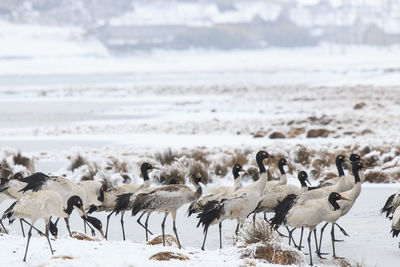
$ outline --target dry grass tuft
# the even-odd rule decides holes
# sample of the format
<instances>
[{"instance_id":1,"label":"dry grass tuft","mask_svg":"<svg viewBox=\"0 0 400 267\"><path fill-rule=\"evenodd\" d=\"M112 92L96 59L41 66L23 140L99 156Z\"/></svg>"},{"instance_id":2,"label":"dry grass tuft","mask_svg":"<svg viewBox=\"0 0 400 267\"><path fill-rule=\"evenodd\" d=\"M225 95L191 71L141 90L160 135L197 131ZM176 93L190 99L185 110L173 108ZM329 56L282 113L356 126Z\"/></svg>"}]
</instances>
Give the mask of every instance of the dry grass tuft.
<instances>
[{"instance_id":1,"label":"dry grass tuft","mask_svg":"<svg viewBox=\"0 0 400 267\"><path fill-rule=\"evenodd\" d=\"M279 241L279 236L275 231L270 229L269 225L265 222L261 222L259 221L254 228L248 225L240 232L240 239L242 243L241 258L251 258L264 260L270 263L285 265L301 264L302 258L299 252L295 250L287 250L282 247Z\"/></svg>"},{"instance_id":2,"label":"dry grass tuft","mask_svg":"<svg viewBox=\"0 0 400 267\"><path fill-rule=\"evenodd\" d=\"M201 162L194 162L190 168L189 175L191 177L193 176L191 175L196 175L199 173L200 173L202 182L205 184L211 182L208 172L208 170L205 164Z\"/></svg>"},{"instance_id":3,"label":"dry grass tuft","mask_svg":"<svg viewBox=\"0 0 400 267\"><path fill-rule=\"evenodd\" d=\"M165 236L165 242L166 246L174 246L178 247L178 244L176 238L174 236L167 234ZM162 235L160 235L147 242L147 245L162 245Z\"/></svg>"},{"instance_id":4,"label":"dry grass tuft","mask_svg":"<svg viewBox=\"0 0 400 267\"><path fill-rule=\"evenodd\" d=\"M107 163L105 169L107 170L111 170L111 169L118 173L129 173L128 164L125 160L122 160L122 161L116 158L112 157L111 157Z\"/></svg>"},{"instance_id":5,"label":"dry grass tuft","mask_svg":"<svg viewBox=\"0 0 400 267\"><path fill-rule=\"evenodd\" d=\"M82 166L86 164L87 164L87 162L85 158L80 154L78 153L76 156L71 159L69 170L73 171L73 170L77 169Z\"/></svg>"},{"instance_id":6,"label":"dry grass tuft","mask_svg":"<svg viewBox=\"0 0 400 267\"><path fill-rule=\"evenodd\" d=\"M186 155L187 157L192 159L197 162L201 162L207 166L209 165L209 163L207 159L207 155L208 155L206 152L199 149L196 149L186 153Z\"/></svg>"},{"instance_id":7,"label":"dry grass tuft","mask_svg":"<svg viewBox=\"0 0 400 267\"><path fill-rule=\"evenodd\" d=\"M221 164L222 163L217 163L214 168L214 171L215 175L222 177L226 176L228 172L228 168L227 165Z\"/></svg>"},{"instance_id":8,"label":"dry grass tuft","mask_svg":"<svg viewBox=\"0 0 400 267\"><path fill-rule=\"evenodd\" d=\"M161 163L163 165L170 165L175 161L178 156L178 155L172 152L171 148L168 148L168 149L161 153L156 153L155 155L155 159Z\"/></svg>"},{"instance_id":9,"label":"dry grass tuft","mask_svg":"<svg viewBox=\"0 0 400 267\"><path fill-rule=\"evenodd\" d=\"M259 171L257 167L249 167L247 170L248 173L251 178L255 181L257 181L259 177ZM247 177L247 176L248 175L244 176Z\"/></svg>"},{"instance_id":10,"label":"dry grass tuft","mask_svg":"<svg viewBox=\"0 0 400 267\"><path fill-rule=\"evenodd\" d=\"M100 171L100 166L95 163L92 164L94 165L87 165L88 167L88 173L81 177L81 181L90 180L94 180L94 176ZM107 185L107 182L106 183Z\"/></svg>"},{"instance_id":11,"label":"dry grass tuft","mask_svg":"<svg viewBox=\"0 0 400 267\"><path fill-rule=\"evenodd\" d=\"M21 152L18 152L17 154L13 156L13 161L15 165L21 165L26 167L30 172L34 172L34 165L33 160L27 157L22 155Z\"/></svg>"},{"instance_id":12,"label":"dry grass tuft","mask_svg":"<svg viewBox=\"0 0 400 267\"><path fill-rule=\"evenodd\" d=\"M270 228L268 223L263 221L257 221L255 227L249 225L249 224L245 225L240 233L240 240L246 244L248 244L246 245L258 243L260 242L265 243L276 242L280 240L279 236L274 230Z\"/></svg>"},{"instance_id":13,"label":"dry grass tuft","mask_svg":"<svg viewBox=\"0 0 400 267\"><path fill-rule=\"evenodd\" d=\"M228 164L232 167L233 165L237 163L242 165L243 166L247 164L248 163L248 159L247 157L250 152L251 151L241 151L236 149L233 154Z\"/></svg>"},{"instance_id":14,"label":"dry grass tuft","mask_svg":"<svg viewBox=\"0 0 400 267\"><path fill-rule=\"evenodd\" d=\"M156 179L158 178L158 182L165 185L173 183L178 184L185 184L186 180L185 179L185 175L183 171L179 168L175 167L171 168L170 169L161 171L159 176L154 176L155 180Z\"/></svg>"},{"instance_id":15,"label":"dry grass tuft","mask_svg":"<svg viewBox=\"0 0 400 267\"><path fill-rule=\"evenodd\" d=\"M184 261L189 260L191 259L187 256L181 253L175 252L160 252L153 255L148 259L153 260L164 261L175 260L179 260Z\"/></svg>"}]
</instances>

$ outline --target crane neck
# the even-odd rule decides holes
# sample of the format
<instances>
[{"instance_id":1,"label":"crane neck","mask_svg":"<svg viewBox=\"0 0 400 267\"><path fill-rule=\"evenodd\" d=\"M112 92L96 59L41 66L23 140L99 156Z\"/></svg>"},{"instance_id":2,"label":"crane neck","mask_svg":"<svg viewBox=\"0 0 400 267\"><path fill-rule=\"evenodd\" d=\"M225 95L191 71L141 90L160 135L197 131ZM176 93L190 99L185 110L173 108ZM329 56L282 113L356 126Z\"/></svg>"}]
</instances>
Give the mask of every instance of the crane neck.
<instances>
[{"instance_id":1,"label":"crane neck","mask_svg":"<svg viewBox=\"0 0 400 267\"><path fill-rule=\"evenodd\" d=\"M235 191L241 188L242 186L242 182L241 184L240 178L239 180L238 178L234 180L234 191Z\"/></svg>"},{"instance_id":2,"label":"crane neck","mask_svg":"<svg viewBox=\"0 0 400 267\"><path fill-rule=\"evenodd\" d=\"M336 200L332 199L329 199L330 204L331 204L334 209L335 212L337 210L340 209L340 207Z\"/></svg>"},{"instance_id":3,"label":"crane neck","mask_svg":"<svg viewBox=\"0 0 400 267\"><path fill-rule=\"evenodd\" d=\"M278 163L278 168L280 172L281 175L285 175L286 174L284 168L284 164L281 162Z\"/></svg>"},{"instance_id":4,"label":"crane neck","mask_svg":"<svg viewBox=\"0 0 400 267\"><path fill-rule=\"evenodd\" d=\"M196 188L195 194L194 196L196 200L200 198L202 194L202 187L198 184L200 183L194 183L194 185Z\"/></svg>"},{"instance_id":5,"label":"crane neck","mask_svg":"<svg viewBox=\"0 0 400 267\"><path fill-rule=\"evenodd\" d=\"M147 170L141 170L141 171L144 181L148 181L149 180L149 176Z\"/></svg>"},{"instance_id":6,"label":"crane neck","mask_svg":"<svg viewBox=\"0 0 400 267\"><path fill-rule=\"evenodd\" d=\"M71 215L71 214L73 210L73 204L72 206L69 202L67 208L64 209L64 212L67 214L69 215L67 216Z\"/></svg>"},{"instance_id":7,"label":"crane neck","mask_svg":"<svg viewBox=\"0 0 400 267\"><path fill-rule=\"evenodd\" d=\"M355 183L360 183L361 181L359 174L359 169L355 167L357 166L353 166L352 169L353 174L355 179Z\"/></svg>"},{"instance_id":8,"label":"crane neck","mask_svg":"<svg viewBox=\"0 0 400 267\"><path fill-rule=\"evenodd\" d=\"M257 164L259 169L260 175L264 173L266 173L266 169L264 163L263 164L263 159L261 158L257 158Z\"/></svg>"},{"instance_id":9,"label":"crane neck","mask_svg":"<svg viewBox=\"0 0 400 267\"><path fill-rule=\"evenodd\" d=\"M342 164L342 161L338 158L336 158L336 166L338 171L339 177L342 176L344 176L344 172Z\"/></svg>"}]
</instances>

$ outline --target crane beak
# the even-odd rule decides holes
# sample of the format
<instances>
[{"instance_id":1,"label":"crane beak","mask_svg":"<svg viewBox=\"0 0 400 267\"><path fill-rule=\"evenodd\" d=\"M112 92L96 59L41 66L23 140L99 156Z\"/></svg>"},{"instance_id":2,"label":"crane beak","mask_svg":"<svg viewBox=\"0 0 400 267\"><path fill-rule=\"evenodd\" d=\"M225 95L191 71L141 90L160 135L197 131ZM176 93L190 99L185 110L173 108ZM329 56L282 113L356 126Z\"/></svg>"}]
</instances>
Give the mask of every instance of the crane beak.
<instances>
[{"instance_id":1,"label":"crane beak","mask_svg":"<svg viewBox=\"0 0 400 267\"><path fill-rule=\"evenodd\" d=\"M86 213L84 209L83 208L83 207L78 208L80 209L83 214L83 215L85 218L86 220L88 218Z\"/></svg>"},{"instance_id":2,"label":"crane beak","mask_svg":"<svg viewBox=\"0 0 400 267\"><path fill-rule=\"evenodd\" d=\"M242 168L241 171L247 174L249 174L246 170Z\"/></svg>"},{"instance_id":3,"label":"crane beak","mask_svg":"<svg viewBox=\"0 0 400 267\"><path fill-rule=\"evenodd\" d=\"M308 178L306 178L305 181L308 182L308 183L311 187L312 185Z\"/></svg>"},{"instance_id":4,"label":"crane beak","mask_svg":"<svg viewBox=\"0 0 400 267\"><path fill-rule=\"evenodd\" d=\"M351 201L351 199L341 196L341 199L344 200Z\"/></svg>"},{"instance_id":5,"label":"crane beak","mask_svg":"<svg viewBox=\"0 0 400 267\"><path fill-rule=\"evenodd\" d=\"M104 239L106 239L102 229L98 229L99 232L103 238Z\"/></svg>"},{"instance_id":6,"label":"crane beak","mask_svg":"<svg viewBox=\"0 0 400 267\"><path fill-rule=\"evenodd\" d=\"M153 166L152 169L160 170L160 168L158 167Z\"/></svg>"}]
</instances>

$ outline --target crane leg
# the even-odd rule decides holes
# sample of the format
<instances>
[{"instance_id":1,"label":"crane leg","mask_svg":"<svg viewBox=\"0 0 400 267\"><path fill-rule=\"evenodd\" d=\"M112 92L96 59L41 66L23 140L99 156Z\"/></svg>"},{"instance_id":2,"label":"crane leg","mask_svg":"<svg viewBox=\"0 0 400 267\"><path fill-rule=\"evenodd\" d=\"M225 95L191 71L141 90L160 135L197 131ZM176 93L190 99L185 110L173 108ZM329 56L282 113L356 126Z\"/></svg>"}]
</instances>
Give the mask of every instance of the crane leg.
<instances>
[{"instance_id":1,"label":"crane leg","mask_svg":"<svg viewBox=\"0 0 400 267\"><path fill-rule=\"evenodd\" d=\"M49 231L50 223L49 221L46 225L46 229L45 232L46 236L49 246L50 250L52 254L53 255L54 255L54 251L53 251L51 243L49 237Z\"/></svg>"},{"instance_id":2,"label":"crane leg","mask_svg":"<svg viewBox=\"0 0 400 267\"><path fill-rule=\"evenodd\" d=\"M0 223L2 227L6 234L8 234L8 232L3 223L1 219L0 222Z\"/></svg>"},{"instance_id":3,"label":"crane leg","mask_svg":"<svg viewBox=\"0 0 400 267\"><path fill-rule=\"evenodd\" d=\"M83 219L85 227L86 229L86 224L91 230L92 237L93 236L95 236L95 231L90 225L84 216L81 216L82 220ZM88 217L90 217L89 215Z\"/></svg>"},{"instance_id":4,"label":"crane leg","mask_svg":"<svg viewBox=\"0 0 400 267\"><path fill-rule=\"evenodd\" d=\"M334 235L334 224L332 224L331 233L332 248L333 250L333 257L339 259L343 257L340 257L336 256L335 247L335 240L336 242Z\"/></svg>"},{"instance_id":5,"label":"crane leg","mask_svg":"<svg viewBox=\"0 0 400 267\"><path fill-rule=\"evenodd\" d=\"M165 246L165 223L168 213L165 213L164 218L161 225L162 231L163 246Z\"/></svg>"},{"instance_id":6,"label":"crane leg","mask_svg":"<svg viewBox=\"0 0 400 267\"><path fill-rule=\"evenodd\" d=\"M324 254L327 254L325 253L321 253L319 246L318 248L318 243L317 238L316 229L313 230L314 234L316 248L317 256L322 259L326 259L325 258L321 256Z\"/></svg>"},{"instance_id":7,"label":"crane leg","mask_svg":"<svg viewBox=\"0 0 400 267\"><path fill-rule=\"evenodd\" d=\"M220 222L219 225L219 233L220 245L220 249L222 249L222 222Z\"/></svg>"},{"instance_id":8,"label":"crane leg","mask_svg":"<svg viewBox=\"0 0 400 267\"><path fill-rule=\"evenodd\" d=\"M266 216L266 212L264 212L263 216L265 221L270 225L271 225L270 221L268 220Z\"/></svg>"},{"instance_id":9,"label":"crane leg","mask_svg":"<svg viewBox=\"0 0 400 267\"><path fill-rule=\"evenodd\" d=\"M124 215L124 211L122 211L121 214L121 219L120 221L122 229L123 238L124 242L126 240L125 236L124 223L123 217Z\"/></svg>"},{"instance_id":10,"label":"crane leg","mask_svg":"<svg viewBox=\"0 0 400 267\"><path fill-rule=\"evenodd\" d=\"M310 228L309 234L307 239L308 243L309 250L310 262L310 266L313 266L313 264L311 250L311 234L312 232Z\"/></svg>"},{"instance_id":11,"label":"crane leg","mask_svg":"<svg viewBox=\"0 0 400 267\"><path fill-rule=\"evenodd\" d=\"M291 241L293 241L293 244L296 248L297 246L293 238L292 234L293 232L296 228L293 228L291 231L286 225L287 232L288 230L289 238L289 245L291 245Z\"/></svg>"},{"instance_id":12,"label":"crane leg","mask_svg":"<svg viewBox=\"0 0 400 267\"><path fill-rule=\"evenodd\" d=\"M21 230L23 235L23 238L25 238L25 234L24 230L23 223L22 219L20 219Z\"/></svg>"},{"instance_id":13,"label":"crane leg","mask_svg":"<svg viewBox=\"0 0 400 267\"><path fill-rule=\"evenodd\" d=\"M86 221L84 221L84 231L85 235L87 232L86 225Z\"/></svg>"},{"instance_id":14,"label":"crane leg","mask_svg":"<svg viewBox=\"0 0 400 267\"><path fill-rule=\"evenodd\" d=\"M23 260L25 262L26 262L26 258L28 250L30 239L31 238L33 225L31 223L31 226L28 232L27 242L26 246L25 253Z\"/></svg>"},{"instance_id":15,"label":"crane leg","mask_svg":"<svg viewBox=\"0 0 400 267\"><path fill-rule=\"evenodd\" d=\"M149 212L148 211L147 216L145 223L146 240L147 243L148 239L148 233L152 234L148 229L148 223L149 217L151 213Z\"/></svg>"},{"instance_id":16,"label":"crane leg","mask_svg":"<svg viewBox=\"0 0 400 267\"><path fill-rule=\"evenodd\" d=\"M40 236L44 236L45 234L35 227L30 223L23 218L21 218L20 221L21 225L23 225L23 223L29 224L28 225L33 227L33 229L37 231L37 232Z\"/></svg>"},{"instance_id":17,"label":"crane leg","mask_svg":"<svg viewBox=\"0 0 400 267\"><path fill-rule=\"evenodd\" d=\"M349 236L345 230L339 225L336 223L335 224L345 236ZM341 242L344 240L334 240L337 242Z\"/></svg>"},{"instance_id":18,"label":"crane leg","mask_svg":"<svg viewBox=\"0 0 400 267\"><path fill-rule=\"evenodd\" d=\"M204 252L204 248L205 244L208 231L208 229L209 225L205 226L204 232L204 236L203 243L201 248Z\"/></svg>"},{"instance_id":19,"label":"crane leg","mask_svg":"<svg viewBox=\"0 0 400 267\"><path fill-rule=\"evenodd\" d=\"M304 227L302 227L301 230L301 234L299 246L297 247L299 251L300 250L301 252L302 245L302 241L304 229Z\"/></svg>"},{"instance_id":20,"label":"crane leg","mask_svg":"<svg viewBox=\"0 0 400 267\"><path fill-rule=\"evenodd\" d=\"M140 216L137 221L137 223L145 229L147 230L145 231L151 234L152 236L153 234L150 230L146 229L146 228L141 222L140 220L142 217L146 212L144 211Z\"/></svg>"},{"instance_id":21,"label":"crane leg","mask_svg":"<svg viewBox=\"0 0 400 267\"><path fill-rule=\"evenodd\" d=\"M68 230L70 237L72 237L72 234L70 228L69 221L69 217L65 217L64 219L66 224L66 226Z\"/></svg>"},{"instance_id":22,"label":"crane leg","mask_svg":"<svg viewBox=\"0 0 400 267\"><path fill-rule=\"evenodd\" d=\"M253 227L255 227L256 215L256 213L254 213L253 218Z\"/></svg>"},{"instance_id":23,"label":"crane leg","mask_svg":"<svg viewBox=\"0 0 400 267\"><path fill-rule=\"evenodd\" d=\"M106 230L105 236L106 240L108 236L108 232L109 222L111 215L115 212L113 211L108 215L107 215Z\"/></svg>"},{"instance_id":24,"label":"crane leg","mask_svg":"<svg viewBox=\"0 0 400 267\"><path fill-rule=\"evenodd\" d=\"M320 237L318 249L320 250L321 249L322 241L323 233L325 229L328 224L327 221L324 226L321 228L320 233Z\"/></svg>"},{"instance_id":25,"label":"crane leg","mask_svg":"<svg viewBox=\"0 0 400 267\"><path fill-rule=\"evenodd\" d=\"M172 215L173 223L173 230L175 234L178 244L179 249L181 249L181 245L177 232L175 220L176 220L176 211L175 211L170 215Z\"/></svg>"}]
</instances>

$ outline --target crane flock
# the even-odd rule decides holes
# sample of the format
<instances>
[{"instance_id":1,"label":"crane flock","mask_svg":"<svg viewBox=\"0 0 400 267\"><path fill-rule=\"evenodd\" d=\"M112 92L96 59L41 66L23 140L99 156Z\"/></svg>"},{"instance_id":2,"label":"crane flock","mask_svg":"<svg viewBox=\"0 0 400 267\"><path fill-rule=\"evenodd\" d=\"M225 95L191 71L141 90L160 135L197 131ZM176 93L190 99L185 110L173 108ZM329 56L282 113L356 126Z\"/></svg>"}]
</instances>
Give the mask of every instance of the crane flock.
<instances>
[{"instance_id":1,"label":"crane flock","mask_svg":"<svg viewBox=\"0 0 400 267\"><path fill-rule=\"evenodd\" d=\"M60 218L64 219L69 234L72 235L68 219L75 208L82 219L86 230L87 224L95 235L95 229L107 240L111 214L121 214L121 224L123 240L126 240L123 217L126 211L131 211L132 216L140 215L137 221L145 230L146 240L151 232L148 228L148 222L151 212L164 213L161 228L164 247L165 245L165 223L167 216L171 214L174 232L179 249L181 245L176 226L177 211L185 204L190 204L187 212L189 217L194 213L198 220L197 227L202 226L205 235L200 249L204 250L209 227L218 223L220 248L222 248L222 222L228 219L237 221L236 236L248 217L252 214L254 226L257 213L263 213L265 221L269 223L271 228L277 230L281 226L285 226L289 233L289 244L293 243L300 251L304 227L310 230L307 238L310 265L313 265L311 245L311 235L314 234L317 257L322 258L321 245L324 230L329 223L332 225L331 232L332 256L336 258L334 227L336 226L346 235L346 231L336 222L350 211L361 192L361 185L365 180L364 171L365 167L359 155L351 154L348 159L343 155L337 155L335 162L339 174L336 178L312 187L305 170L298 173L300 187L287 183L287 175L285 169L289 164L285 158L278 159L279 181L269 181L264 161L275 157L262 149L255 157L259 173L258 179L252 183L242 186L240 173L247 173L240 164L234 164L232 170L234 186L223 186L212 188L204 193L200 183L204 182L200 173L191 174L189 180L195 188L180 184L150 187L149 172L158 168L149 163L142 163L140 169L143 179L143 184L125 184L109 188L99 181L83 181L75 183L65 177L54 177L38 172L26 177L17 172L9 179L1 177L0 190L0 203L7 199L14 199L13 203L3 214L0 226L7 232L2 220L7 219L11 222L19 218L24 237L23 223L30 225L23 261L26 261L29 245L33 230L46 237L52 254L53 252L49 234L57 238L57 223ZM392 221L391 234L396 238L400 232L400 191L390 196L381 211ZM105 236L103 233L101 220L88 214L102 211L108 212ZM44 233L34 226L35 222L42 218L46 225ZM300 242L296 245L292 233L296 228L301 228ZM343 169L344 162L350 162L352 173L346 175ZM319 243L317 239L317 226L325 222L321 229ZM144 226L140 220L146 213L147 217ZM267 219L266 213L273 213L272 219ZM7 169L0 165L0 169Z\"/></svg>"}]
</instances>

